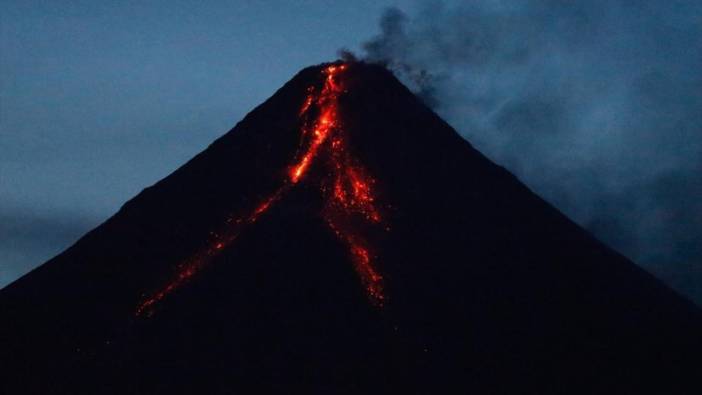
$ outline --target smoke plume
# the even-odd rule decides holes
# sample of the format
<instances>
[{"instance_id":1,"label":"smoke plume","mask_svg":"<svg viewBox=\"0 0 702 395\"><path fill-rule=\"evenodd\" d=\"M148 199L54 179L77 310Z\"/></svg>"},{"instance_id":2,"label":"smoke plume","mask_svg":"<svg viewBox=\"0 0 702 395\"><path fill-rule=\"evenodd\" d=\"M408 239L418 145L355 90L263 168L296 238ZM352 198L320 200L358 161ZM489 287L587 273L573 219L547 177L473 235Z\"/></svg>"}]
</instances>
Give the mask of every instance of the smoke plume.
<instances>
[{"instance_id":1,"label":"smoke plume","mask_svg":"<svg viewBox=\"0 0 702 395\"><path fill-rule=\"evenodd\" d=\"M363 45L365 60L386 64L482 152L517 175L531 188L603 240L702 304L702 113L702 3L693 0L628 2L623 0L593 0L564 2L552 0L511 1L477 0L465 5L428 3L412 17L395 8L386 10L380 20L380 34Z\"/></svg>"}]
</instances>

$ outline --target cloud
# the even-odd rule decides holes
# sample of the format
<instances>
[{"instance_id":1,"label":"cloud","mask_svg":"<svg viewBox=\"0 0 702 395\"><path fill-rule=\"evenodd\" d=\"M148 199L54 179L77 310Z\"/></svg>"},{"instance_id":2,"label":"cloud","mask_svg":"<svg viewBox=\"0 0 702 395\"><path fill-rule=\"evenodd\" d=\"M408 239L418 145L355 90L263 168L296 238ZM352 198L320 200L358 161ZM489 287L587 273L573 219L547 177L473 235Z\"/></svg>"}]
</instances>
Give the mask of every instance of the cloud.
<instances>
[{"instance_id":1,"label":"cloud","mask_svg":"<svg viewBox=\"0 0 702 395\"><path fill-rule=\"evenodd\" d=\"M0 288L5 286L41 263L51 258L72 244L89 229L97 225L98 220L84 217L75 213L56 213L49 216L35 213L31 211L16 208L12 211L0 210Z\"/></svg>"},{"instance_id":2,"label":"cloud","mask_svg":"<svg viewBox=\"0 0 702 395\"><path fill-rule=\"evenodd\" d=\"M388 9L381 17L379 35L363 44L365 59L386 64L482 152L511 170L529 186L597 236L702 304L702 163L702 4L693 0L636 2L595 0L563 2L552 0L510 1L480 0L462 4L427 2L416 15L409 16L398 9Z\"/></svg>"}]
</instances>

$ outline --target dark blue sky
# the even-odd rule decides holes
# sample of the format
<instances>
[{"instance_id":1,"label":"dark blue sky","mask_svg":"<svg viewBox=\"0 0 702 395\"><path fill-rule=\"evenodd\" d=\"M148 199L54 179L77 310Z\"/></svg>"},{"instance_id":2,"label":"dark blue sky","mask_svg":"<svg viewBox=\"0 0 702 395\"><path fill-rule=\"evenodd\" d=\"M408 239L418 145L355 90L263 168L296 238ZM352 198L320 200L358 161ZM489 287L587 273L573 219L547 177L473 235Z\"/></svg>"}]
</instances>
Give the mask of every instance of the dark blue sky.
<instances>
[{"instance_id":1,"label":"dark blue sky","mask_svg":"<svg viewBox=\"0 0 702 395\"><path fill-rule=\"evenodd\" d=\"M702 3L696 0L590 0L356 1L42 1L4 1L0 24L0 288L65 248L117 210L126 200L178 167L231 127L303 67L334 59L339 48L348 47L370 58L429 72L427 88L437 112L489 157L508 168L534 190L601 239L702 304L702 48ZM412 85L412 75L403 75L404 81ZM383 12L390 5L400 10Z\"/></svg>"}]
</instances>

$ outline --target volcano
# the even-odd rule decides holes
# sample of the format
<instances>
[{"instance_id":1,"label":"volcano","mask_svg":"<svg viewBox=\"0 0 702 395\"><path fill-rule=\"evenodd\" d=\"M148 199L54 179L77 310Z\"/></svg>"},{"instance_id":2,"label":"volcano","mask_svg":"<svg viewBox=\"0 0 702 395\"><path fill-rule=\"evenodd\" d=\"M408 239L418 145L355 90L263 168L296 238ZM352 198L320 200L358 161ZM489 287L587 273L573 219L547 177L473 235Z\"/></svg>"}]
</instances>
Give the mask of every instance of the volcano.
<instances>
[{"instance_id":1,"label":"volcano","mask_svg":"<svg viewBox=\"0 0 702 395\"><path fill-rule=\"evenodd\" d=\"M45 394L302 393L349 394L365 393L586 394L698 393L701 386L702 312L623 256L605 246L528 189L508 171L485 158L380 65L336 62L304 69L221 138L169 176L141 192L114 215L61 254L0 291L0 392Z\"/></svg>"}]
</instances>

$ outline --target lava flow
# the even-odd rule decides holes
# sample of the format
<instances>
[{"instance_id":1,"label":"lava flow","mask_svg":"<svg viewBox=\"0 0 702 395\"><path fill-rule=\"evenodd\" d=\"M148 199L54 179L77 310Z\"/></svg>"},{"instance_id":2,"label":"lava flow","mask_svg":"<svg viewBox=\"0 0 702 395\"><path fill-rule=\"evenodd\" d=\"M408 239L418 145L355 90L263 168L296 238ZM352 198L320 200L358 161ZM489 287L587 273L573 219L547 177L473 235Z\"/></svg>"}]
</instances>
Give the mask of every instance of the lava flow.
<instances>
[{"instance_id":1,"label":"lava flow","mask_svg":"<svg viewBox=\"0 0 702 395\"><path fill-rule=\"evenodd\" d=\"M301 111L301 117L311 117L311 122L306 122L302 132L303 138L312 135L307 149L291 169L289 176L291 182L297 183L304 174L312 160L323 150L326 155L327 171L319 186L326 202L323 211L323 215L329 227L342 242L348 245L355 269L363 283L371 302L377 306L382 306L385 298L383 290L382 277L374 267L371 253L366 240L362 237L359 220L371 223L381 223L381 218L375 204L372 188L374 182L355 161L348 150L344 131L341 126L338 114L338 97L344 91L338 80L338 74L347 68L343 65L331 66L325 69L326 77L324 87L316 98L312 89ZM310 102L314 102L319 112L318 117L310 116Z\"/></svg>"},{"instance_id":2,"label":"lava flow","mask_svg":"<svg viewBox=\"0 0 702 395\"><path fill-rule=\"evenodd\" d=\"M176 277L155 293L140 303L137 307L136 314L141 315L145 313L151 314L153 306L162 300L175 290L180 287L203 268L207 262L216 256L227 246L234 242L238 237L243 229L243 225L254 224L259 218L283 193L284 187L282 187L261 202L249 215L244 218L237 218L229 217L226 222L228 226L222 234L213 234L213 238L210 242L207 247L199 251L188 259L178 265Z\"/></svg>"},{"instance_id":3,"label":"lava flow","mask_svg":"<svg viewBox=\"0 0 702 395\"><path fill-rule=\"evenodd\" d=\"M374 180L367 175L348 150L345 134L340 124L338 98L344 91L339 76L347 67L346 63L326 67L323 71L325 77L323 87L318 90L313 86L308 88L308 93L299 114L302 120L301 142L293 164L289 167L288 176L281 187L265 199L247 215L238 218L230 217L223 232L215 235L206 248L195 254L177 267L177 275L161 289L140 303L136 311L137 315L152 313L153 306L184 284L224 249L235 241L246 226L253 224L276 202L281 199L287 190L301 181L317 157L324 155L323 163L327 168L318 185L325 200L322 214L327 224L340 241L348 246L350 256L372 304L381 307L385 298L383 290L382 277L375 268L368 241L362 236L361 228L369 224L380 224L381 216L375 205L375 199L372 189Z\"/></svg>"}]
</instances>

